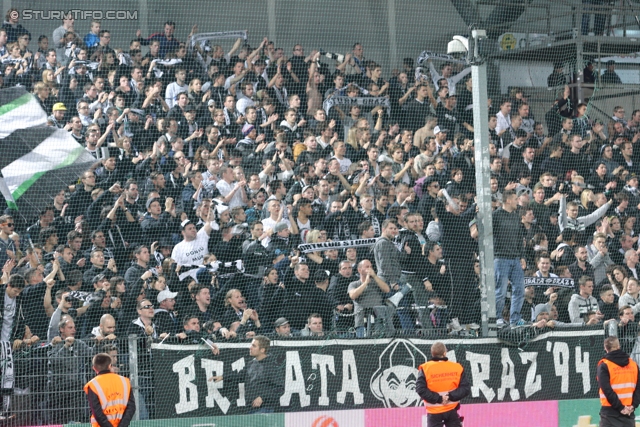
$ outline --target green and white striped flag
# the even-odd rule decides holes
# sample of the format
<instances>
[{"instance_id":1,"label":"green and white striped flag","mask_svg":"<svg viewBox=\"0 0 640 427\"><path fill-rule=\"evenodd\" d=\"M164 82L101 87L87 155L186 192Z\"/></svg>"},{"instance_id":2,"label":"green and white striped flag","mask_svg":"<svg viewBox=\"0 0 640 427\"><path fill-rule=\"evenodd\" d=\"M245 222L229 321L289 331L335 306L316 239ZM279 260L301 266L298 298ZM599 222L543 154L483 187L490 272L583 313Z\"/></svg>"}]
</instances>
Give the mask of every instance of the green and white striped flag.
<instances>
[{"instance_id":1,"label":"green and white striped flag","mask_svg":"<svg viewBox=\"0 0 640 427\"><path fill-rule=\"evenodd\" d=\"M4 138L17 129L22 129L35 126L45 125L47 121L47 115L33 95L29 94L23 87L12 87L6 89L0 90L0 138Z\"/></svg>"},{"instance_id":2,"label":"green and white striped flag","mask_svg":"<svg viewBox=\"0 0 640 427\"><path fill-rule=\"evenodd\" d=\"M96 162L94 157L71 137L67 131L51 127L40 126L16 130L0 141L2 156L0 156L0 188L10 208L17 209L22 216L29 219L37 215L42 208L51 203L53 198L58 191L76 182L79 176Z\"/></svg>"}]
</instances>

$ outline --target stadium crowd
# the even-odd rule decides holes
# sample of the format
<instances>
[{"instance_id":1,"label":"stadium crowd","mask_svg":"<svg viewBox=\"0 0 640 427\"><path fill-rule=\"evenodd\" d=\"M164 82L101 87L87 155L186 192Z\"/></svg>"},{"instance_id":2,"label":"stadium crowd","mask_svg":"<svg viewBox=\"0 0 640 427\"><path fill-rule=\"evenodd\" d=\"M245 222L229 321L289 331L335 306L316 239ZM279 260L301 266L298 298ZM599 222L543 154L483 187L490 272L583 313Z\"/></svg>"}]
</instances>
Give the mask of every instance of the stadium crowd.
<instances>
[{"instance_id":1,"label":"stadium crowd","mask_svg":"<svg viewBox=\"0 0 640 427\"><path fill-rule=\"evenodd\" d=\"M176 40L172 21L150 37L132 33L129 46L111 46L111 30L94 20L88 35L77 33L71 15L50 35L39 35L35 52L30 51L31 34L10 13L0 31L1 87L22 86L32 92L49 117L48 125L66 130L97 159L74 186L60 188L38 218L26 218L8 209L0 219L0 260L5 306L1 311L3 351L26 352L46 342L52 407L75 407L62 390L80 390L90 370L77 361L103 350L118 351L112 342L131 334L170 342L199 343L202 336L217 340L245 340L260 334L276 336L319 336L335 333L361 337L380 332L476 335L481 316L475 196L472 84L468 69L457 63L430 60L424 74L416 74L414 61L408 58L385 79L381 65L365 56L366 45L357 42L345 56L293 47L291 56L266 38L254 47L239 38L228 53L219 45ZM560 64L548 79L559 95L544 117L534 117L522 89L489 106L491 174L498 325L539 329L596 325L622 316L628 308L640 314L638 231L640 155L640 109L627 116L623 107L615 107L609 123L589 120L586 104L574 105ZM525 287L524 278L574 278L574 287L534 285ZM147 340L141 342L141 374L149 369ZM602 83L615 83L615 63L602 75ZM54 423L75 419L62 411ZM61 375L72 369L85 376ZM339 250L329 242L342 242Z\"/></svg>"}]
</instances>

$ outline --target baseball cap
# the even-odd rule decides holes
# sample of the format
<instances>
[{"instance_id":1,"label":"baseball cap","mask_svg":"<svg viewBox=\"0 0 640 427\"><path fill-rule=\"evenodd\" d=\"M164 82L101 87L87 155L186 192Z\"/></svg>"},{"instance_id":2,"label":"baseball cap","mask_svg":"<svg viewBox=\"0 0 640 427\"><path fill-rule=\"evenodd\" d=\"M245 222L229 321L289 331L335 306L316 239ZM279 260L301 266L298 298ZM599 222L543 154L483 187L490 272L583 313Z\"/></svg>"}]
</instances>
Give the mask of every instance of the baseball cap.
<instances>
[{"instance_id":1,"label":"baseball cap","mask_svg":"<svg viewBox=\"0 0 640 427\"><path fill-rule=\"evenodd\" d=\"M95 284L106 279L106 276L103 274L99 274L93 277L92 284L96 285Z\"/></svg>"},{"instance_id":2,"label":"baseball cap","mask_svg":"<svg viewBox=\"0 0 640 427\"><path fill-rule=\"evenodd\" d=\"M215 106L215 101L212 99L210 99L207 104L208 107L213 106Z\"/></svg>"},{"instance_id":3,"label":"baseball cap","mask_svg":"<svg viewBox=\"0 0 640 427\"><path fill-rule=\"evenodd\" d=\"M286 318L282 317L281 317L277 319L276 320L274 323L274 327L279 327L289 323L289 322Z\"/></svg>"},{"instance_id":4,"label":"baseball cap","mask_svg":"<svg viewBox=\"0 0 640 427\"><path fill-rule=\"evenodd\" d=\"M64 104L65 103L58 102L60 103L55 103L52 108L52 111L67 111L67 109Z\"/></svg>"},{"instance_id":5,"label":"baseball cap","mask_svg":"<svg viewBox=\"0 0 640 427\"><path fill-rule=\"evenodd\" d=\"M323 282L329 279L329 275L328 275L327 271L323 270L317 270L314 275L314 282L317 283Z\"/></svg>"},{"instance_id":6,"label":"baseball cap","mask_svg":"<svg viewBox=\"0 0 640 427\"><path fill-rule=\"evenodd\" d=\"M157 298L157 302L160 303L165 300L167 299L171 299L175 298L178 294L178 292L172 292L167 288L164 289L164 290L158 293Z\"/></svg>"},{"instance_id":7,"label":"baseball cap","mask_svg":"<svg viewBox=\"0 0 640 427\"><path fill-rule=\"evenodd\" d=\"M440 126L436 126L434 129L434 135L436 135L442 132L443 133L448 133L448 130L443 128L440 128Z\"/></svg>"},{"instance_id":8,"label":"baseball cap","mask_svg":"<svg viewBox=\"0 0 640 427\"><path fill-rule=\"evenodd\" d=\"M147 211L152 203L158 201L156 202L160 203L160 199L158 198L152 198L148 200L147 199L146 206Z\"/></svg>"},{"instance_id":9,"label":"baseball cap","mask_svg":"<svg viewBox=\"0 0 640 427\"><path fill-rule=\"evenodd\" d=\"M186 226L192 223L189 219L185 219L180 225L181 230L184 230Z\"/></svg>"}]
</instances>

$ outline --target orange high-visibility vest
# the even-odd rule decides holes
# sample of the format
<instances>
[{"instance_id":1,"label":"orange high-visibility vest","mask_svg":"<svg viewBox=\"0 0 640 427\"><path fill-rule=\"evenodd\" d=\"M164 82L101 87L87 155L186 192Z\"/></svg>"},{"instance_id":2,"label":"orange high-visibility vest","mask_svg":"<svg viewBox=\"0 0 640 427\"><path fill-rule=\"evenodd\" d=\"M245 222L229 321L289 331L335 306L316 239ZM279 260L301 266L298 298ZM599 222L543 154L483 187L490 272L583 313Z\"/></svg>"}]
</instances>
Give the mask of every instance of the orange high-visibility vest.
<instances>
[{"instance_id":1,"label":"orange high-visibility vest","mask_svg":"<svg viewBox=\"0 0 640 427\"><path fill-rule=\"evenodd\" d=\"M85 385L84 390L87 395L90 389L98 396L103 412L113 427L118 426L124 414L131 392L131 388L129 379L113 373L105 373L97 376ZM91 420L92 427L100 427L92 413Z\"/></svg>"},{"instance_id":2,"label":"orange high-visibility vest","mask_svg":"<svg viewBox=\"0 0 640 427\"><path fill-rule=\"evenodd\" d=\"M420 365L419 369L424 374L429 390L437 393L443 395L458 388L461 378L463 370L462 366L458 363L447 361L430 361ZM425 401L427 413L436 414L447 412L456 408L459 402L453 402L446 404L432 404Z\"/></svg>"},{"instance_id":3,"label":"orange high-visibility vest","mask_svg":"<svg viewBox=\"0 0 640 427\"><path fill-rule=\"evenodd\" d=\"M598 364L604 363L607 365L610 376L610 383L613 390L617 395L623 405L628 406L632 405L633 395L637 384L638 368L636 363L631 359L629 359L629 364L623 367L620 366L606 359L602 359ZM601 404L603 406L611 406L611 405L600 387L599 392Z\"/></svg>"}]
</instances>

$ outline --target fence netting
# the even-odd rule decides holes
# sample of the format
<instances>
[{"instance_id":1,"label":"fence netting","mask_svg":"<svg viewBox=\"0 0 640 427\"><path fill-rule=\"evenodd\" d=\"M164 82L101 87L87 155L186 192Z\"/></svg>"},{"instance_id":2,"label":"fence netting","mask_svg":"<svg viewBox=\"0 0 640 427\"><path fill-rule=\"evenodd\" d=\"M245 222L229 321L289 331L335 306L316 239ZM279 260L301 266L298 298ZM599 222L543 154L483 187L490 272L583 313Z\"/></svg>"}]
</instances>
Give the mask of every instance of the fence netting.
<instances>
[{"instance_id":1,"label":"fence netting","mask_svg":"<svg viewBox=\"0 0 640 427\"><path fill-rule=\"evenodd\" d=\"M152 2L89 4L72 0L8 9L0 33L0 226L2 394L2 421L19 426L89 421L84 385L92 378L91 359L97 353L111 353L116 371L131 378L138 404L137 420L256 411L250 387L219 384L213 377L245 372L254 338L264 336L273 341L275 366L282 369L283 392L264 405L276 411L361 405L387 407L422 404L413 391L417 366L429 357L433 340L449 340L459 361L481 377L487 367L487 388L474 388L474 402L504 400L506 388L521 388L523 398L540 398L530 372L562 380L557 396L593 396L593 373L603 333L623 336L627 350L634 353L640 299L638 242L640 201L640 78L637 67L640 4L635 1L443 2L293 2ZM471 37L471 28L487 30L474 63L487 69L486 135L474 134L474 112L480 110L467 54L447 52L452 36ZM476 197L491 193L493 229L481 230ZM496 292L485 293L479 255L491 246L496 260L488 267ZM478 171L475 144L488 140L489 169ZM382 384L380 374L399 365L397 385ZM476 174L490 175L490 188L477 188ZM550 357L549 364L537 363L534 353Z\"/></svg>"}]
</instances>

